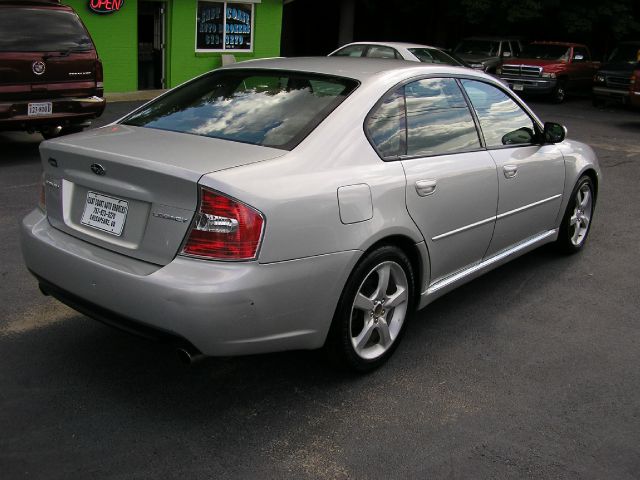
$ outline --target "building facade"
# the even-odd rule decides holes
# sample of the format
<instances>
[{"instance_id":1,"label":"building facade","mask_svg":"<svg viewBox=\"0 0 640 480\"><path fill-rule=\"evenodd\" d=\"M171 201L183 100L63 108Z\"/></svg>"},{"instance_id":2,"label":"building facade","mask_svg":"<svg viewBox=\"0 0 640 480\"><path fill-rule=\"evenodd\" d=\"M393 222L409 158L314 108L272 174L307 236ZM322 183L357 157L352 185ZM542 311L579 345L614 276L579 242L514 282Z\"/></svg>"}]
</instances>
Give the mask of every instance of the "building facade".
<instances>
[{"instance_id":1,"label":"building facade","mask_svg":"<svg viewBox=\"0 0 640 480\"><path fill-rule=\"evenodd\" d=\"M72 6L83 20L93 39L103 63L105 92L124 92L148 89L170 88L202 73L218 67L224 62L229 62L280 55L280 48L283 0L240 0L231 2L203 0L64 0L66 4Z\"/></svg>"}]
</instances>

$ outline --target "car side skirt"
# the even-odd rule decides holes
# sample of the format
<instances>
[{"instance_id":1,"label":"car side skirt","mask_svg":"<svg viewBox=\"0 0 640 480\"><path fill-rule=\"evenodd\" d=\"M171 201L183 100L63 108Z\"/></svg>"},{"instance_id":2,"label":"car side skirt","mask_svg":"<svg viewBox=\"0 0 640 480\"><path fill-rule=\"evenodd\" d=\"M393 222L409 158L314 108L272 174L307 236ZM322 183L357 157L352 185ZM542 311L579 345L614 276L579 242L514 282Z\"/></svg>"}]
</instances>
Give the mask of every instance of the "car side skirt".
<instances>
[{"instance_id":1,"label":"car side skirt","mask_svg":"<svg viewBox=\"0 0 640 480\"><path fill-rule=\"evenodd\" d=\"M558 236L558 229L553 229L538 234L497 253L477 263L471 265L449 276L431 284L426 291L422 292L418 308L421 309L441 296L461 285L470 281L495 268L542 245L556 240Z\"/></svg>"}]
</instances>

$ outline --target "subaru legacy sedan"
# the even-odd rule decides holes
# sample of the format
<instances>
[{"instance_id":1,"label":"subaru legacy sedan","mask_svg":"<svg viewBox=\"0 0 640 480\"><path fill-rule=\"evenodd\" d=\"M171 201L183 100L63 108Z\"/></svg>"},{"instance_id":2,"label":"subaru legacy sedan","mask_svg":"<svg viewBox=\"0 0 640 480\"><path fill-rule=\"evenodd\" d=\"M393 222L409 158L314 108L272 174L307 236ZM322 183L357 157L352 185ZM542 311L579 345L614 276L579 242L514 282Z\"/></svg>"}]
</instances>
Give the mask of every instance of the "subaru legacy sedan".
<instances>
[{"instance_id":1,"label":"subaru legacy sedan","mask_svg":"<svg viewBox=\"0 0 640 480\"><path fill-rule=\"evenodd\" d=\"M191 80L108 126L42 143L40 148L44 170L40 205L23 219L22 248L26 265L38 280L41 290L89 316L133 332L171 342L189 359L324 347L332 360L360 372L382 365L398 345L410 314L464 282L550 241L566 253L584 248L592 221L601 174L595 154L587 145L565 139L565 129L556 123L543 124L521 100L491 76L465 68L381 60L326 57L256 60L222 68Z\"/></svg>"}]
</instances>

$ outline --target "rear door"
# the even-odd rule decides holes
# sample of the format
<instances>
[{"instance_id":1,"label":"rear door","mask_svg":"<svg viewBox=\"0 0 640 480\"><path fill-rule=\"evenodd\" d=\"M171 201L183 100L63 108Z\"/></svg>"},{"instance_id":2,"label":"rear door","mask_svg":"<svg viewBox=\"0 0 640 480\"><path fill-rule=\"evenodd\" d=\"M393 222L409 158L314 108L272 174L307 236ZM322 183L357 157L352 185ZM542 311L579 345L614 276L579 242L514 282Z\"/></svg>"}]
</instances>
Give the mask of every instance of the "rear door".
<instances>
[{"instance_id":1,"label":"rear door","mask_svg":"<svg viewBox=\"0 0 640 480\"><path fill-rule=\"evenodd\" d=\"M11 99L17 96L21 99L46 98L61 96L92 95L95 90L96 66L97 55L89 35L76 14L68 8L56 6L5 6L0 7L0 98Z\"/></svg>"},{"instance_id":2,"label":"rear door","mask_svg":"<svg viewBox=\"0 0 640 480\"><path fill-rule=\"evenodd\" d=\"M490 155L482 149L472 115L455 80L450 78L429 78L412 82L389 94L372 113L367 122L367 133L384 160L401 159L407 180L406 201L408 212L420 230L429 249L431 268L431 283L481 260L489 244L493 231L497 201L496 167Z\"/></svg>"},{"instance_id":3,"label":"rear door","mask_svg":"<svg viewBox=\"0 0 640 480\"><path fill-rule=\"evenodd\" d=\"M495 230L487 255L490 256L521 241L554 228L554 223L561 204L564 185L565 172L564 159L559 149L554 145L540 145L537 141L533 119L507 94L493 85L474 80L462 80L462 84L468 95L478 117L487 149L497 166L498 187L499 197Z\"/></svg>"}]
</instances>

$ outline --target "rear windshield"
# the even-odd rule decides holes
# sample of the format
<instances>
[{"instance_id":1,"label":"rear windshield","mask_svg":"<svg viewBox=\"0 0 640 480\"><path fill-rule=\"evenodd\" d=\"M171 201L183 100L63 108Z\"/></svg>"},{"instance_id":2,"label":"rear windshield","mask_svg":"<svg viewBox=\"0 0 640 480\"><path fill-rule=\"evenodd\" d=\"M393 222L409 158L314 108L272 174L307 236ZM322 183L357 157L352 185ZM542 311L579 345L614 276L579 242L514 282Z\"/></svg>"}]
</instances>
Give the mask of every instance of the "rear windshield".
<instances>
[{"instance_id":1,"label":"rear windshield","mask_svg":"<svg viewBox=\"0 0 640 480\"><path fill-rule=\"evenodd\" d=\"M424 63L443 64L455 66L462 66L462 64L447 54L443 52L436 49L420 48L409 48L408 50L414 55L422 62Z\"/></svg>"},{"instance_id":2,"label":"rear windshield","mask_svg":"<svg viewBox=\"0 0 640 480\"><path fill-rule=\"evenodd\" d=\"M219 70L197 79L173 91L123 120L122 124L173 131L291 150L307 135L359 85L355 80L323 75L265 70L239 70Z\"/></svg>"},{"instance_id":3,"label":"rear windshield","mask_svg":"<svg viewBox=\"0 0 640 480\"><path fill-rule=\"evenodd\" d=\"M6 8L0 8L0 51L84 51L93 49L93 45L84 27L75 13L66 11L42 8L14 7Z\"/></svg>"}]
</instances>

